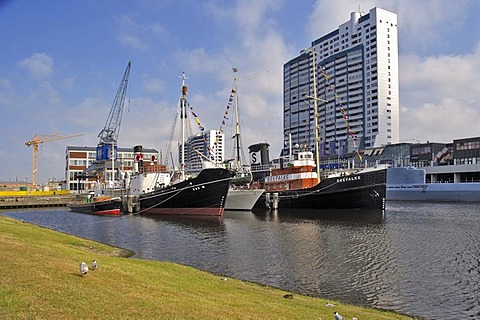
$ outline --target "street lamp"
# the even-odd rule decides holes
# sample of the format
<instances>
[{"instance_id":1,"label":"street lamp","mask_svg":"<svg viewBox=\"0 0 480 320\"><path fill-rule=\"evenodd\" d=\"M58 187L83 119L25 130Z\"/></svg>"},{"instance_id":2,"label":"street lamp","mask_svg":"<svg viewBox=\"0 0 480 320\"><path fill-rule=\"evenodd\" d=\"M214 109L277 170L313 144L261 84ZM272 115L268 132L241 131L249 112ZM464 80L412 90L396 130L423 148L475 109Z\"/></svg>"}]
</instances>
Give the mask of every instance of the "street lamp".
<instances>
[{"instance_id":1,"label":"street lamp","mask_svg":"<svg viewBox=\"0 0 480 320\"><path fill-rule=\"evenodd\" d=\"M312 53L313 69L313 96L306 96L314 100L314 113L315 143L316 165L317 180L320 181L320 172L319 149L319 136L318 113L318 105L317 101L319 100L325 102L327 101L318 98L317 95L316 71L315 55L317 54L314 47L302 49L301 53L303 54L311 52Z\"/></svg>"}]
</instances>

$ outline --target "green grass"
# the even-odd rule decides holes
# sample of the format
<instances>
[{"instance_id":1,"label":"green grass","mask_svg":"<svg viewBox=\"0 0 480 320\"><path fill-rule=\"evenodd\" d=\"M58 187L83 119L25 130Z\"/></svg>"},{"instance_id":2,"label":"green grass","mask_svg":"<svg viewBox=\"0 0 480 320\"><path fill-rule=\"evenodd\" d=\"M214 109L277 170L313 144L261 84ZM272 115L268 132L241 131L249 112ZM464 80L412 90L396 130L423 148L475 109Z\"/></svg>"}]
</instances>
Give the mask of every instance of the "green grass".
<instances>
[{"instance_id":1,"label":"green grass","mask_svg":"<svg viewBox=\"0 0 480 320\"><path fill-rule=\"evenodd\" d=\"M294 294L292 299L283 299L284 291L197 270L191 267L171 263L128 258L131 252L0 216L0 319L94 319L251 319L333 319L333 312L337 311L347 319L411 319L404 315L342 304L337 302ZM79 265L82 260L90 265L95 258L99 264L99 268L88 272L85 276L80 275ZM336 307L327 307L325 303L333 303Z\"/></svg>"}]
</instances>

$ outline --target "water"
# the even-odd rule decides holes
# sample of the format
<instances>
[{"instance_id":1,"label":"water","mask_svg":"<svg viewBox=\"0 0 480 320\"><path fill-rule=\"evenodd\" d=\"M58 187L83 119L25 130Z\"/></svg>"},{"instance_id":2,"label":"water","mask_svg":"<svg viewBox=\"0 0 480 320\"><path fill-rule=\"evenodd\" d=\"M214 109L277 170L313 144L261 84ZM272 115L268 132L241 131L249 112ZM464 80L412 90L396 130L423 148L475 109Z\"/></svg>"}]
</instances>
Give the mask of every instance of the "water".
<instances>
[{"instance_id":1,"label":"water","mask_svg":"<svg viewBox=\"0 0 480 320\"><path fill-rule=\"evenodd\" d=\"M314 212L282 210L278 213L258 212L226 212L224 220L169 217L152 218L136 216L102 217L70 212L62 209L39 211L18 211L5 213L5 215L57 230L136 251L136 258L170 261L190 265L203 270L281 288L287 291L340 300L346 303L382 308L433 319L480 318L480 204L463 203L451 204L388 202L386 211L330 211Z\"/></svg>"}]
</instances>

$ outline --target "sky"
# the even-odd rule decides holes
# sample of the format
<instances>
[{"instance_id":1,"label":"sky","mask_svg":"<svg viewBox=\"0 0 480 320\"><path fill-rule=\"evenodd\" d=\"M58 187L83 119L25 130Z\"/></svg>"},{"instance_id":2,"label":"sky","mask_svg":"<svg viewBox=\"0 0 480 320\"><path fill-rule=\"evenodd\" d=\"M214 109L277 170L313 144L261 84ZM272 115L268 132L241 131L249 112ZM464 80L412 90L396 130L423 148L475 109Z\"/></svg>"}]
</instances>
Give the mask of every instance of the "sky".
<instances>
[{"instance_id":1,"label":"sky","mask_svg":"<svg viewBox=\"0 0 480 320\"><path fill-rule=\"evenodd\" d=\"M400 95L400 142L450 142L455 139L480 136L480 21L477 17L480 7L480 0L240 0L138 0L134 1L94 0L0 0L0 181L32 181L32 148L25 145L36 133L40 136L56 133L67 136L82 132L81 136L40 144L38 155L38 183L64 179L66 146L96 146L99 141L98 134L103 129L128 62L132 63L118 141L119 147L132 147L136 145L166 151L180 94L182 72L186 73L189 90L188 99L202 126L207 130L219 128L223 119L234 76L231 68L236 68L243 146L264 142L270 143L270 158L277 158L283 146L283 64L295 57L314 40L336 29L350 18L350 13L358 10L367 12L375 6L398 14ZM200 132L197 123L192 121L192 132Z\"/></svg>"}]
</instances>

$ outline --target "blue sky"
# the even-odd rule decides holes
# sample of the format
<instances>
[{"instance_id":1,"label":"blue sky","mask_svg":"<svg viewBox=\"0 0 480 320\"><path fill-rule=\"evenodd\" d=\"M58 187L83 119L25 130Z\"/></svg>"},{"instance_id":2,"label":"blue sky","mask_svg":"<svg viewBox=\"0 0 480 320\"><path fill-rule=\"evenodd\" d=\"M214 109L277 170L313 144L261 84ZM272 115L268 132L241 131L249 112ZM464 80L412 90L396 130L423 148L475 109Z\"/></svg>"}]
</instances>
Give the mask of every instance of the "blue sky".
<instances>
[{"instance_id":1,"label":"blue sky","mask_svg":"<svg viewBox=\"0 0 480 320\"><path fill-rule=\"evenodd\" d=\"M63 179L65 166L65 149L66 145L97 146L99 133L103 128L128 61L132 62L129 85L119 138L119 147L139 145L165 151L181 87L180 76L184 71L188 77L189 100L205 129L217 129L221 123L233 81L232 67L238 68L238 84L244 146L265 141L270 144L271 157L277 157L282 146L282 82L283 64L294 57L314 40L349 20L350 13L359 9L367 12L375 6L398 13L399 31L400 114L400 139L406 141L422 141L449 142L454 139L480 135L480 23L476 13L480 11L480 1L474 0L382 0L375 1L345 0L241 0L235 1L139 0L135 1L51 0L0 0L0 39L2 44L0 58L0 181L32 179L32 149L23 144L36 133L42 135L58 132L65 135L83 132L82 136L39 145L38 174L40 184L52 178ZM191 128L198 130L194 121Z\"/></svg>"}]
</instances>

